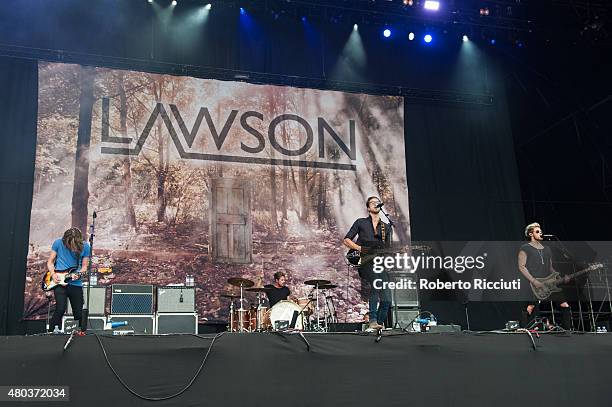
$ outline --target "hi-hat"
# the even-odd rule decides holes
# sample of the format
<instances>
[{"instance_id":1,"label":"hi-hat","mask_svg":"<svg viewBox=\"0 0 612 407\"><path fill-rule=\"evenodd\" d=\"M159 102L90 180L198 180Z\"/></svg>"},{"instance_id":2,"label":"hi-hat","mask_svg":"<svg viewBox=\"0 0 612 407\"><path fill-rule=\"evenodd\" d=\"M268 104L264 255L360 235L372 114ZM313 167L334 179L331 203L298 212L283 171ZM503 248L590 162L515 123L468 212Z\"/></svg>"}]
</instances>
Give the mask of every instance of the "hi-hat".
<instances>
[{"instance_id":1,"label":"hi-hat","mask_svg":"<svg viewBox=\"0 0 612 407\"><path fill-rule=\"evenodd\" d=\"M334 289L338 287L338 285L334 284L326 284L318 286L319 289Z\"/></svg>"},{"instance_id":2,"label":"hi-hat","mask_svg":"<svg viewBox=\"0 0 612 407\"><path fill-rule=\"evenodd\" d=\"M251 280L239 277L234 277L227 280L228 283L234 286L246 288L253 287L255 283Z\"/></svg>"},{"instance_id":3,"label":"hi-hat","mask_svg":"<svg viewBox=\"0 0 612 407\"><path fill-rule=\"evenodd\" d=\"M323 285L330 285L331 283L331 281L322 279L314 279L310 280L304 281L304 284L309 285L315 286L319 286L319 288Z\"/></svg>"}]
</instances>

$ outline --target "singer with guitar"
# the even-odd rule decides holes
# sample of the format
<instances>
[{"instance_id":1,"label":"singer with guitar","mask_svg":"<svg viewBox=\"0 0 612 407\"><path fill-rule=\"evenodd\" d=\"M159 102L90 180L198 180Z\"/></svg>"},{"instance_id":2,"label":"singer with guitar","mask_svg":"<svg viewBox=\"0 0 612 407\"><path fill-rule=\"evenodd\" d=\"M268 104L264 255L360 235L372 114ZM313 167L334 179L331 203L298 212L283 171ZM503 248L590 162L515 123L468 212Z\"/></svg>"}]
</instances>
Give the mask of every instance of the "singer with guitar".
<instances>
[{"instance_id":1,"label":"singer with guitar","mask_svg":"<svg viewBox=\"0 0 612 407\"><path fill-rule=\"evenodd\" d=\"M542 244L543 238L543 233L542 229L538 223L531 223L525 227L525 237L529 242L521 246L518 255L518 268L522 275L527 279L531 286L534 293L544 288L544 284L540 280L556 272L552 263L552 253L550 248ZM547 298L551 301L558 303L561 309L561 327L566 330L571 330L571 315L569 305L563 296L562 291ZM528 327L528 319L533 319L533 316L538 314L540 301L534 296L534 300L528 302L522 313L521 322L524 327ZM561 283L568 283L569 277L561 277ZM551 324L547 322L547 327L552 328Z\"/></svg>"},{"instance_id":2,"label":"singer with guitar","mask_svg":"<svg viewBox=\"0 0 612 407\"><path fill-rule=\"evenodd\" d=\"M353 224L343 240L343 244L349 248L362 254L369 250L383 249L390 246L392 237L392 231L391 226L380 219L380 209L383 205L378 197L371 196L366 201L366 206L369 216L364 218L357 219ZM373 284L375 279L382 279L384 281L389 279L386 272L378 274L373 272L373 261L362 261L358 269L360 277L368 282L371 288L369 300L369 329L373 330L382 329L384 323L387 318L387 314L391 304L391 296L388 289L376 289ZM352 240L358 235L357 241Z\"/></svg>"},{"instance_id":3,"label":"singer with guitar","mask_svg":"<svg viewBox=\"0 0 612 407\"><path fill-rule=\"evenodd\" d=\"M63 237L54 241L51 249L51 253L47 262L47 286L53 286L56 306L48 328L52 331L55 326L61 327L62 319L67 307L67 300L69 300L73 311L74 319L79 321L82 328L82 311L84 302L81 275L86 274L91 255L90 244L84 241L82 233L78 228L70 228L64 232Z\"/></svg>"}]
</instances>

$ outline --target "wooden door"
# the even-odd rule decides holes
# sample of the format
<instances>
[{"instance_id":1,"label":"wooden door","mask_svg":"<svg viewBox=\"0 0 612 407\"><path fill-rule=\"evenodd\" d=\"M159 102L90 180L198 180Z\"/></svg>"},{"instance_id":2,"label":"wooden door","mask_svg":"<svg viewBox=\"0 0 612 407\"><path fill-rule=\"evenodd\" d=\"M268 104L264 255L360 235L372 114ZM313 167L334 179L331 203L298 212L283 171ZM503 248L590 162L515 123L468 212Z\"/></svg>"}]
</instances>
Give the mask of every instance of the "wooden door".
<instances>
[{"instance_id":1,"label":"wooden door","mask_svg":"<svg viewBox=\"0 0 612 407\"><path fill-rule=\"evenodd\" d=\"M234 263L252 263L252 229L251 206L251 186L249 181L231 178L212 179L210 202L210 237L211 257L213 262Z\"/></svg>"}]
</instances>

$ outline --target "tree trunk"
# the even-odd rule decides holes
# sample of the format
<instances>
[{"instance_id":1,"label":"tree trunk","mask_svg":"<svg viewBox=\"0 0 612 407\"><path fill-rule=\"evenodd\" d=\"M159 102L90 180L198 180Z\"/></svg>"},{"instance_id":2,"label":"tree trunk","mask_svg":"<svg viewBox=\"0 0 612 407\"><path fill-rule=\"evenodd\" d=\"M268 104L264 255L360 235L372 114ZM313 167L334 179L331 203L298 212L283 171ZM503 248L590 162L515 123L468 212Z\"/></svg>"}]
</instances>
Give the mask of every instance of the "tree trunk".
<instances>
[{"instance_id":1,"label":"tree trunk","mask_svg":"<svg viewBox=\"0 0 612 407\"><path fill-rule=\"evenodd\" d=\"M89 195L88 187L89 159L89 152L91 137L91 132L92 112L94 100L93 90L94 86L94 68L86 67L81 70L79 77L80 82L79 113L79 119L75 163L75 168L73 190L71 206L72 206L71 215L72 226L80 229L85 237L87 230L88 203Z\"/></svg>"},{"instance_id":2,"label":"tree trunk","mask_svg":"<svg viewBox=\"0 0 612 407\"><path fill-rule=\"evenodd\" d=\"M137 228L135 211L134 207L131 180L131 159L129 155L123 159L122 164L123 173L122 174L122 182L125 192L125 221L130 227L135 229ZM122 138L127 138L127 97L125 92L124 77L124 73L120 71L118 79L120 106L119 112L120 116L120 130Z\"/></svg>"},{"instance_id":3,"label":"tree trunk","mask_svg":"<svg viewBox=\"0 0 612 407\"><path fill-rule=\"evenodd\" d=\"M270 207L271 223L275 231L278 231L279 226L277 216L277 199L276 176L276 169L275 165L270 165L270 188L271 192Z\"/></svg>"}]
</instances>

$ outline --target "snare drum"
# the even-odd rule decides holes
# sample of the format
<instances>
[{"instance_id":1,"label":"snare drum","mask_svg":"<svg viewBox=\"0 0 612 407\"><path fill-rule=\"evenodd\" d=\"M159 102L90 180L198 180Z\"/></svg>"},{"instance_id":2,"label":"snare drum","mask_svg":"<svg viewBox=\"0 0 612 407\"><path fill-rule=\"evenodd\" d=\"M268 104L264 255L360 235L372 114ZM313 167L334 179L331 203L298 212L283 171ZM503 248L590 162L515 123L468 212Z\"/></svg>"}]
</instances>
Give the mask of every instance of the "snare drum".
<instances>
[{"instance_id":1,"label":"snare drum","mask_svg":"<svg viewBox=\"0 0 612 407\"><path fill-rule=\"evenodd\" d=\"M302 307L292 301L286 300L282 300L277 303L270 309L269 314L270 327L273 331L288 329L294 317L296 318L294 330L304 330L304 318L303 313L300 313Z\"/></svg>"}]
</instances>

